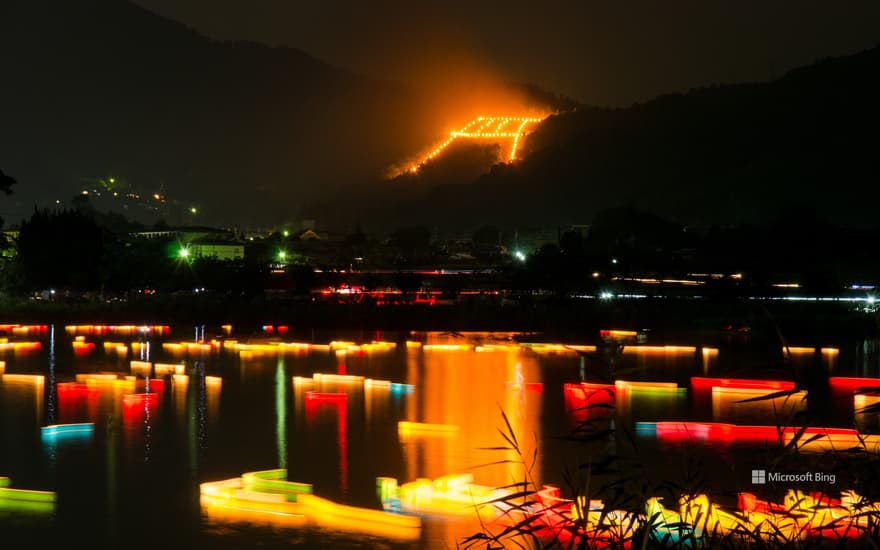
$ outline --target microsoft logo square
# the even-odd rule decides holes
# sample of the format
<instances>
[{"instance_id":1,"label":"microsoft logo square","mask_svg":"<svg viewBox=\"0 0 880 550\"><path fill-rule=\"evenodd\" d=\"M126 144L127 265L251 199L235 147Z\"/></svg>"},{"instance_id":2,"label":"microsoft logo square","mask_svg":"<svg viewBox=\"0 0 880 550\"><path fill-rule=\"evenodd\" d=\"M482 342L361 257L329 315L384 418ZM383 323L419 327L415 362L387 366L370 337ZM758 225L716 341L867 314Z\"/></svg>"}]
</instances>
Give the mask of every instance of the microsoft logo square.
<instances>
[{"instance_id":1,"label":"microsoft logo square","mask_svg":"<svg viewBox=\"0 0 880 550\"><path fill-rule=\"evenodd\" d=\"M766 484L766 470L751 470L751 478L752 484Z\"/></svg>"}]
</instances>

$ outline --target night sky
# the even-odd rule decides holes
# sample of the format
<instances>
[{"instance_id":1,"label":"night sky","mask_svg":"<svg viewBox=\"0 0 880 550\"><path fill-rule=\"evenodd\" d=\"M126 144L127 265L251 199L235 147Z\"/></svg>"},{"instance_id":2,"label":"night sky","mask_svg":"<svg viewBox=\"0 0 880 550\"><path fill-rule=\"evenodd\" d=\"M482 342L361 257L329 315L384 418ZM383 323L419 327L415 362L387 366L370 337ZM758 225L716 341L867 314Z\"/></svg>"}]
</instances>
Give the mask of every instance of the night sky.
<instances>
[{"instance_id":1,"label":"night sky","mask_svg":"<svg viewBox=\"0 0 880 550\"><path fill-rule=\"evenodd\" d=\"M770 204L769 188L780 202L795 194L805 203L829 207L820 197L828 181L847 181L873 197L875 179L861 177L875 154L857 135L876 128L880 31L880 2L864 0L839 3L814 1L526 2L445 1L306 2L281 0L6 0L0 3L0 65L10 86L0 86L0 121L0 169L18 180L13 195L0 203L0 215L10 223L30 215L34 206L58 208L112 178L137 200L148 224L157 215L182 224L196 206L200 223L266 225L303 218L348 227L360 219L383 220L389 227L425 221L426 213L438 212L437 224L583 223L598 211L638 199L677 220L698 211L713 222L764 219L752 206ZM518 162L500 166L511 144L461 142L426 170L413 170L439 145L478 116L542 117L559 112L521 143ZM835 56L847 56L791 78L782 78L789 70ZM109 207L137 217L125 202L108 194ZM851 218L843 197L831 216ZM139 196L168 198L173 211ZM697 89L679 101L660 95ZM767 83L750 86L713 86L745 82Z\"/></svg>"},{"instance_id":2,"label":"night sky","mask_svg":"<svg viewBox=\"0 0 880 550\"><path fill-rule=\"evenodd\" d=\"M592 2L582 1L514 2L451 0L440 2L415 2L403 0L299 2L287 0L137 0L140 5L186 24L211 37L230 40L248 40L300 48L332 64L370 74L411 80L434 81L438 77L471 79L485 77L531 82L590 104L625 105L661 94L714 83L765 80L822 57L846 54L874 46L880 41L880 3L870 0L840 2L791 0L769 2L765 0L645 2Z\"/></svg>"}]
</instances>

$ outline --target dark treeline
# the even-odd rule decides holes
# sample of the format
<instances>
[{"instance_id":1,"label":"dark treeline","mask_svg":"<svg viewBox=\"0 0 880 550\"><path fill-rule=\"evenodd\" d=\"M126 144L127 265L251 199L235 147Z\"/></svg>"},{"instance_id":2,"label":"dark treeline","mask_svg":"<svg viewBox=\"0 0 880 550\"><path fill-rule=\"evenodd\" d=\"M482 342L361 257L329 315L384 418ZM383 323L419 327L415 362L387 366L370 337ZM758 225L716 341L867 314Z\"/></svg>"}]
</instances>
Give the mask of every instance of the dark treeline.
<instances>
[{"instance_id":1,"label":"dark treeline","mask_svg":"<svg viewBox=\"0 0 880 550\"><path fill-rule=\"evenodd\" d=\"M803 292L818 294L838 294L853 284L864 284L880 280L880 263L872 250L880 235L880 229L851 229L838 227L822 219L811 209L787 212L775 222L765 226L745 225L726 227L690 228L671 223L650 213L628 207L602 211L595 218L588 235L572 232L563 233L557 244L547 244L526 260L524 267L511 270L517 288L543 288L565 294L578 291L596 292L604 288L625 290L627 285L619 282L609 287L609 276L613 274L625 277L687 278L694 274L723 276L709 279L709 292L720 296L744 294L748 292L773 293L773 283L797 283Z\"/></svg>"},{"instance_id":2,"label":"dark treeline","mask_svg":"<svg viewBox=\"0 0 880 550\"><path fill-rule=\"evenodd\" d=\"M132 237L132 232L145 229L117 214L105 214L86 208L55 210L36 210L30 218L22 223L14 242L9 243L2 270L3 289L13 294L23 294L56 290L58 299L66 292L76 292L78 297L88 297L88 292L125 299L162 293L185 291L190 294L195 289L218 289L238 295L260 294L273 285L291 289L296 282L308 289L311 285L311 268L303 266L289 266L283 276L269 280L269 252L266 246L251 246L250 254L241 260L223 261L212 258L183 258L179 256L180 243L173 239L148 239ZM166 227L160 222L159 229Z\"/></svg>"},{"instance_id":3,"label":"dark treeline","mask_svg":"<svg viewBox=\"0 0 880 550\"><path fill-rule=\"evenodd\" d=\"M561 298L575 293L624 292L638 286L634 279L702 279L708 281L703 293L719 297L778 292L772 284L793 283L803 292L838 295L852 285L880 282L880 263L871 251L880 238L879 229L846 229L831 224L809 209L792 209L770 225L696 228L682 226L631 206L600 211L587 230L559 230L556 238L530 250L522 248L518 232L485 225L472 232L468 242L439 240L427 226L402 227L383 237L366 235L360 228L341 238L305 242L277 232L254 240L229 239L242 243L245 257L233 260L181 256L182 243L174 238L143 238L136 233L145 229L117 214L98 213L82 200L75 209L53 211L37 210L21 226L15 242L4 256L2 283L7 293L22 294L49 290L92 292L124 299L146 294L207 292L233 296L251 296L305 294L318 288L358 285L367 291L394 288L413 295L424 290L437 290L454 299L464 289L524 291L545 291ZM653 288L669 291L662 283ZM453 270L463 271L460 275L447 274Z\"/></svg>"}]
</instances>

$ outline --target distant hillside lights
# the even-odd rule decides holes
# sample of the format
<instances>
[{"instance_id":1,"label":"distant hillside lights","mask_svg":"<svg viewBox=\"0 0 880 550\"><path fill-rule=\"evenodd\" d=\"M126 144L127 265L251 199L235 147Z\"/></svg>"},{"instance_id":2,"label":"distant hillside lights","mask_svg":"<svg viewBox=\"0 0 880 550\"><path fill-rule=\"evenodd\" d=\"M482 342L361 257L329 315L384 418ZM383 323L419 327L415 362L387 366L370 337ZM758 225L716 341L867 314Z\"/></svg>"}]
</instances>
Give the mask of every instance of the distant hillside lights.
<instances>
[{"instance_id":1,"label":"distant hillside lights","mask_svg":"<svg viewBox=\"0 0 880 550\"><path fill-rule=\"evenodd\" d=\"M521 139L525 135L527 126L541 122L544 117L485 117L481 116L472 120L459 130L450 132L449 137L429 153L418 163L410 166L410 173L416 173L425 164L439 156L456 138L475 139L513 139L510 152L507 158L510 163L517 159L517 153ZM504 131L505 126L513 122L519 123L515 131ZM488 131L493 124L495 124L494 130ZM477 130L471 130L478 125Z\"/></svg>"}]
</instances>

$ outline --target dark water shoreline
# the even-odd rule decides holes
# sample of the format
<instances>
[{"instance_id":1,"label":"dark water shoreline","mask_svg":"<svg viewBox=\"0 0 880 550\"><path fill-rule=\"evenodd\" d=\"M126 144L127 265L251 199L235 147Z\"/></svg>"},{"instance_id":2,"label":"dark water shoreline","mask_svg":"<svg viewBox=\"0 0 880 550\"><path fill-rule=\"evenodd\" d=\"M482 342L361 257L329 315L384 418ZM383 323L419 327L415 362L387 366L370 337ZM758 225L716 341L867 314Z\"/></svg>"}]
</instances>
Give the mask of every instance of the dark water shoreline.
<instances>
[{"instance_id":1,"label":"dark water shoreline","mask_svg":"<svg viewBox=\"0 0 880 550\"><path fill-rule=\"evenodd\" d=\"M550 299L517 301L492 297L484 297L449 305L405 304L378 306L372 304L332 303L308 300L226 300L217 298L171 297L129 302L86 302L6 300L0 304L0 321L15 323L71 323L94 324L135 323L219 326L230 322L239 330L258 330L264 324L283 324L295 329L328 329L402 331L500 331L535 332L561 341L583 341L596 338L600 329L648 330L654 341L686 343L695 337L704 338L720 334L749 332L755 336L828 345L845 340L875 337L880 326L880 316L856 310L851 304L811 302L801 303L742 300L719 302L690 299L651 299L600 301Z\"/></svg>"}]
</instances>

